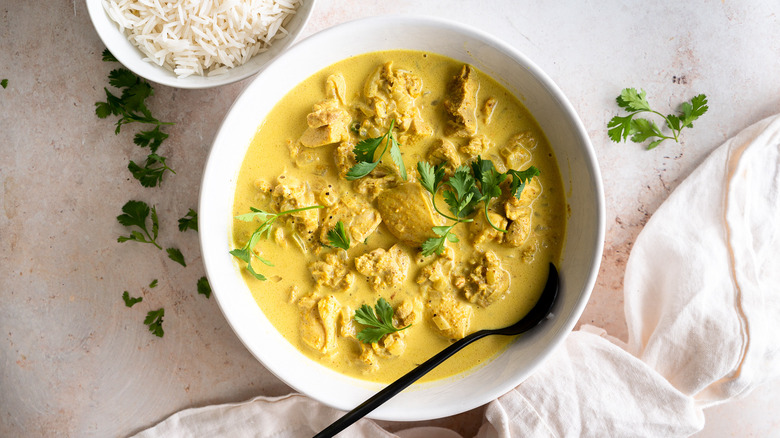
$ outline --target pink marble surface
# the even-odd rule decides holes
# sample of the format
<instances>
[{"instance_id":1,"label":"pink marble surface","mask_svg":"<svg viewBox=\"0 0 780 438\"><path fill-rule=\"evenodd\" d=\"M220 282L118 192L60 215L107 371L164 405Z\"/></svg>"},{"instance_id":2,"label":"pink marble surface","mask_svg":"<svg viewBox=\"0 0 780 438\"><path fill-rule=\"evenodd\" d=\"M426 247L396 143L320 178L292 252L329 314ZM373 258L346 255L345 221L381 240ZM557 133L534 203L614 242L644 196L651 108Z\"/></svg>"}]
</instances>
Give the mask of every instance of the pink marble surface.
<instances>
[{"instance_id":1,"label":"pink marble surface","mask_svg":"<svg viewBox=\"0 0 780 438\"><path fill-rule=\"evenodd\" d=\"M99 60L103 46L91 26L82 1L0 1L0 79L8 78L8 87L0 90L0 419L0 436L125 436L152 425L180 409L246 399L256 395L283 395L291 390L262 367L237 340L215 303L196 293L196 280L204 274L195 232L179 233L175 221L196 205L202 168L220 120L245 82L210 90L179 90L156 85L151 109L160 119L175 122L161 151L175 170L159 188L144 189L126 172L127 161L146 157L132 142L132 128L114 136L112 122L95 118L93 103L103 99L110 65ZM603 175L607 204L607 235L602 265L595 290L580 322L602 327L618 339L627 337L622 307L622 275L631 246L645 222L677 184L712 150L740 129L780 110L780 4L774 1L709 1L625 3L617 0L590 2L399 0L394 2L319 0L306 34L352 19L383 14L414 14L444 17L486 30L523 51L553 78L576 107L594 143ZM612 144L606 136L606 123L617 111L613 98L626 86L643 87L663 111L701 92L708 94L711 110L679 144L666 143L650 153L635 145ZM780 431L777 414L770 406L779 402L777 381L739 400L706 410L707 425L699 436L769 436ZM188 263L186 268L170 261L164 253L136 243L118 244L115 238L126 231L114 219L128 199L139 199L158 207L162 245L180 247ZM450 427L467 437L474 434L481 420L481 408L453 417L425 423ZM165 338L152 337L142 323L146 311L165 306ZM124 290L145 300L131 310L125 307L120 296ZM147 287L153 279L160 279L156 289ZM392 430L408 425L384 423Z\"/></svg>"}]
</instances>

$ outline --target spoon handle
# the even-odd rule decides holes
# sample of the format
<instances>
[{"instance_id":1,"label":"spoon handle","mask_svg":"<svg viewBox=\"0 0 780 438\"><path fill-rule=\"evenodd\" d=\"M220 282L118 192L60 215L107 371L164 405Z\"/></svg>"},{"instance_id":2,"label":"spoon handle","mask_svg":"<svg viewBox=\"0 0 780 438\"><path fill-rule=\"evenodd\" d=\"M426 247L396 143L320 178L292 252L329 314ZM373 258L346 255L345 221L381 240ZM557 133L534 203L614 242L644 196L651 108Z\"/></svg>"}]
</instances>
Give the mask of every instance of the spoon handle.
<instances>
[{"instance_id":1,"label":"spoon handle","mask_svg":"<svg viewBox=\"0 0 780 438\"><path fill-rule=\"evenodd\" d=\"M332 437L372 411L385 402L396 395L429 372L451 356L469 344L481 338L494 333L494 330L482 330L473 333L455 342L380 391L376 394L346 414L316 435L315 438L321 438Z\"/></svg>"}]
</instances>

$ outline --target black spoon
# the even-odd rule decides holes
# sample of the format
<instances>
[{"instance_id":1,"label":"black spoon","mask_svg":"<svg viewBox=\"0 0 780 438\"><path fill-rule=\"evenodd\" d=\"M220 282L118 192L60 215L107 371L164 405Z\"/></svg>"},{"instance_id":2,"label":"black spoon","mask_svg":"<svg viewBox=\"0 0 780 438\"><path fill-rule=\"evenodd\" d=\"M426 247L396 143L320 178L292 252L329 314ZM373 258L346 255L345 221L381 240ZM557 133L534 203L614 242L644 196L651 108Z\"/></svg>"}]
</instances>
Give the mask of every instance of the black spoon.
<instances>
[{"instance_id":1,"label":"black spoon","mask_svg":"<svg viewBox=\"0 0 780 438\"><path fill-rule=\"evenodd\" d=\"M531 329L547 318L557 297L559 286L559 278L557 270L554 265L550 263L547 281L544 289L539 299L532 309L519 321L508 327L497 329L488 329L475 332L457 341L388 386L337 420L329 426L317 434L314 438L328 438L332 437L372 411L406 388L461 349L473 342L486 336L497 334L509 336L521 334Z\"/></svg>"}]
</instances>

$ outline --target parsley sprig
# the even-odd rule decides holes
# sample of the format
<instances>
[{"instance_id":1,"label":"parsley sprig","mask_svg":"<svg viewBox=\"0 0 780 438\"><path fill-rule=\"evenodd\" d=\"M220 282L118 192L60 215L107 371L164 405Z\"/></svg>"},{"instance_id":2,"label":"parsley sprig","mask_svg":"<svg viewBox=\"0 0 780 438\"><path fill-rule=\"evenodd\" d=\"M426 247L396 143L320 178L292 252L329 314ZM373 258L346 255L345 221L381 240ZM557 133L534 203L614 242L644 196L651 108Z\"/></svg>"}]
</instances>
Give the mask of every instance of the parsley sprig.
<instances>
[{"instance_id":1,"label":"parsley sprig","mask_svg":"<svg viewBox=\"0 0 780 438\"><path fill-rule=\"evenodd\" d=\"M314 205L305 207L283 211L278 213L268 212L253 207L249 207L252 212L236 216L235 219L246 222L251 222L257 220L262 221L261 225L253 232L243 248L231 250L229 253L247 264L247 271L258 280L265 281L267 278L255 270L252 265L252 259L256 259L267 266L273 266L272 262L261 257L252 250L262 237L269 238L271 233L273 223L281 216L313 209L325 208L320 205Z\"/></svg>"},{"instance_id":2,"label":"parsley sprig","mask_svg":"<svg viewBox=\"0 0 780 438\"><path fill-rule=\"evenodd\" d=\"M149 331L153 333L154 335L159 337L163 337L164 331L162 326L164 314L164 308L159 308L161 309L153 310L148 312L146 317L144 320L144 324L148 326Z\"/></svg>"},{"instance_id":3,"label":"parsley sprig","mask_svg":"<svg viewBox=\"0 0 780 438\"><path fill-rule=\"evenodd\" d=\"M645 90L638 91L634 88L625 88L616 99L618 106L630 112L625 116L614 116L607 125L609 137L615 142L625 141L630 137L633 142L638 143L655 138L647 147L648 150L656 147L665 140L669 139L679 143L679 135L683 128L693 128L692 123L708 111L706 95L702 94L693 97L690 102L683 102L679 114L664 115L652 109L646 98ZM667 127L671 130L672 136L664 134L654 121L642 118L634 118L639 113L650 113L655 114L663 118Z\"/></svg>"},{"instance_id":4,"label":"parsley sprig","mask_svg":"<svg viewBox=\"0 0 780 438\"><path fill-rule=\"evenodd\" d=\"M179 219L178 220L178 227L179 231L184 232L190 229L198 232L198 219L197 212L193 209L190 208L185 216Z\"/></svg>"},{"instance_id":5,"label":"parsley sprig","mask_svg":"<svg viewBox=\"0 0 780 438\"><path fill-rule=\"evenodd\" d=\"M342 221L338 221L333 229L329 230L327 234L328 242L330 246L347 250L349 249L351 242L349 236L347 235L344 223Z\"/></svg>"},{"instance_id":6,"label":"parsley sprig","mask_svg":"<svg viewBox=\"0 0 780 438\"><path fill-rule=\"evenodd\" d=\"M133 241L152 244L161 250L162 248L156 241L158 236L159 222L155 206L150 208L147 204L141 201L130 200L122 208L123 214L117 216L118 222L127 227L136 227L141 230L132 230L130 235L126 236L121 236L116 240L120 243L129 241ZM151 232L147 226L147 219L151 214Z\"/></svg>"},{"instance_id":7,"label":"parsley sprig","mask_svg":"<svg viewBox=\"0 0 780 438\"><path fill-rule=\"evenodd\" d=\"M357 333L357 339L361 342L367 344L375 343L382 339L385 335L400 331L409 327L410 325L400 328L396 328L392 323L393 310L389 303L383 298L379 298L373 310L368 304L363 304L359 309L355 311L354 320L366 327Z\"/></svg>"},{"instance_id":8,"label":"parsley sprig","mask_svg":"<svg viewBox=\"0 0 780 438\"><path fill-rule=\"evenodd\" d=\"M115 129L115 134L119 134L123 125L134 123L139 123L147 125L153 125L153 128L136 133L133 139L134 143L142 147L149 147L150 153L144 162L143 166L131 160L127 168L134 177L139 180L144 187L155 187L160 183L166 171L175 172L165 163L166 158L156 153L159 147L169 135L159 129L163 125L174 125L170 122L163 122L154 117L145 102L147 98L153 96L154 90L149 82L137 76L129 70L124 68L113 69L109 74L109 84L121 91L118 96L105 87L106 98L105 102L95 102L95 114L100 118L106 118L110 116L118 116ZM103 52L103 61L110 62L119 62L106 48Z\"/></svg>"},{"instance_id":9,"label":"parsley sprig","mask_svg":"<svg viewBox=\"0 0 780 438\"><path fill-rule=\"evenodd\" d=\"M384 155L389 149L391 157L398 167L400 174L404 180L407 180L407 172L402 157L399 145L393 132L395 121L393 118L387 132L380 137L365 139L357 143L353 150L357 163L347 172L346 179L351 181L362 178L367 175L376 168ZM384 148L378 157L374 161L375 152L384 141Z\"/></svg>"},{"instance_id":10,"label":"parsley sprig","mask_svg":"<svg viewBox=\"0 0 780 438\"><path fill-rule=\"evenodd\" d=\"M144 300L143 299L142 297L130 297L128 291L124 291L122 297L123 300L126 306L127 307L131 307L136 304Z\"/></svg>"},{"instance_id":11,"label":"parsley sprig","mask_svg":"<svg viewBox=\"0 0 780 438\"><path fill-rule=\"evenodd\" d=\"M418 162L417 168L420 176L420 184L432 195L432 203L435 211L444 217L455 222L447 226L436 226L431 229L437 237L428 238L421 247L423 255L442 254L447 242L458 242L458 238L451 232L458 223L474 221L470 217L476 212L481 202L489 226L505 234L506 231L492 223L488 210L492 200L502 195L501 184L510 177L509 191L511 195L519 198L527 181L541 173L534 165L520 172L512 169L504 173L498 172L491 160L484 160L478 155L470 167L464 166L458 167L450 178L445 181L444 163L433 166L426 162ZM441 211L435 201L437 193L443 189L442 195L449 208L450 215Z\"/></svg>"}]
</instances>

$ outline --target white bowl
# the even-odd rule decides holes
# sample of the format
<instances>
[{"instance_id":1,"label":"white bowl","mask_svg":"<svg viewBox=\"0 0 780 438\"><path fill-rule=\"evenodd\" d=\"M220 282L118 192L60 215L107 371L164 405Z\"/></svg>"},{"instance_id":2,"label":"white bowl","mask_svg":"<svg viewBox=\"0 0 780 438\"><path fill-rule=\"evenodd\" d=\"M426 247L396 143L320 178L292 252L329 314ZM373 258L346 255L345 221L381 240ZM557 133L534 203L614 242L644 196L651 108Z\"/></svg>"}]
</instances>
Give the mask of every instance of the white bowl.
<instances>
[{"instance_id":1,"label":"white bowl","mask_svg":"<svg viewBox=\"0 0 780 438\"><path fill-rule=\"evenodd\" d=\"M562 279L560 294L552 318L533 331L515 340L504 352L482 367L450 378L414 385L370 414L372 418L401 421L430 419L453 415L480 406L511 390L532 373L572 330L585 306L598 273L604 237L604 199L599 169L587 134L571 105L553 82L537 67L517 50L480 31L458 24L433 18L382 17L359 20L325 30L300 42L279 57L250 83L231 108L216 136L205 170L201 188L199 211L201 248L207 273L216 297L228 322L246 346L269 370L296 390L335 408L349 411L380 389L381 385L344 376L311 360L292 346L269 322L255 302L229 253L232 205L238 171L251 140L268 112L293 87L322 68L351 56L380 50L409 49L438 53L475 66L489 74L517 96L536 118L547 135L556 154L571 211L563 256L559 269Z\"/></svg>"},{"instance_id":2,"label":"white bowl","mask_svg":"<svg viewBox=\"0 0 780 438\"><path fill-rule=\"evenodd\" d=\"M314 8L315 0L304 0L294 15L289 18L289 22L284 26L289 35L275 41L267 51L257 54L244 64L230 69L224 74L209 76L192 75L184 78L179 78L172 72L153 63L142 60L145 56L138 48L134 46L120 30L117 24L107 14L102 4L104 0L86 0L87 7L90 18L101 40L120 63L137 75L155 83L177 88L194 89L209 88L229 84L249 77L259 72L272 60L286 49L291 46L304 28L310 17Z\"/></svg>"}]
</instances>

